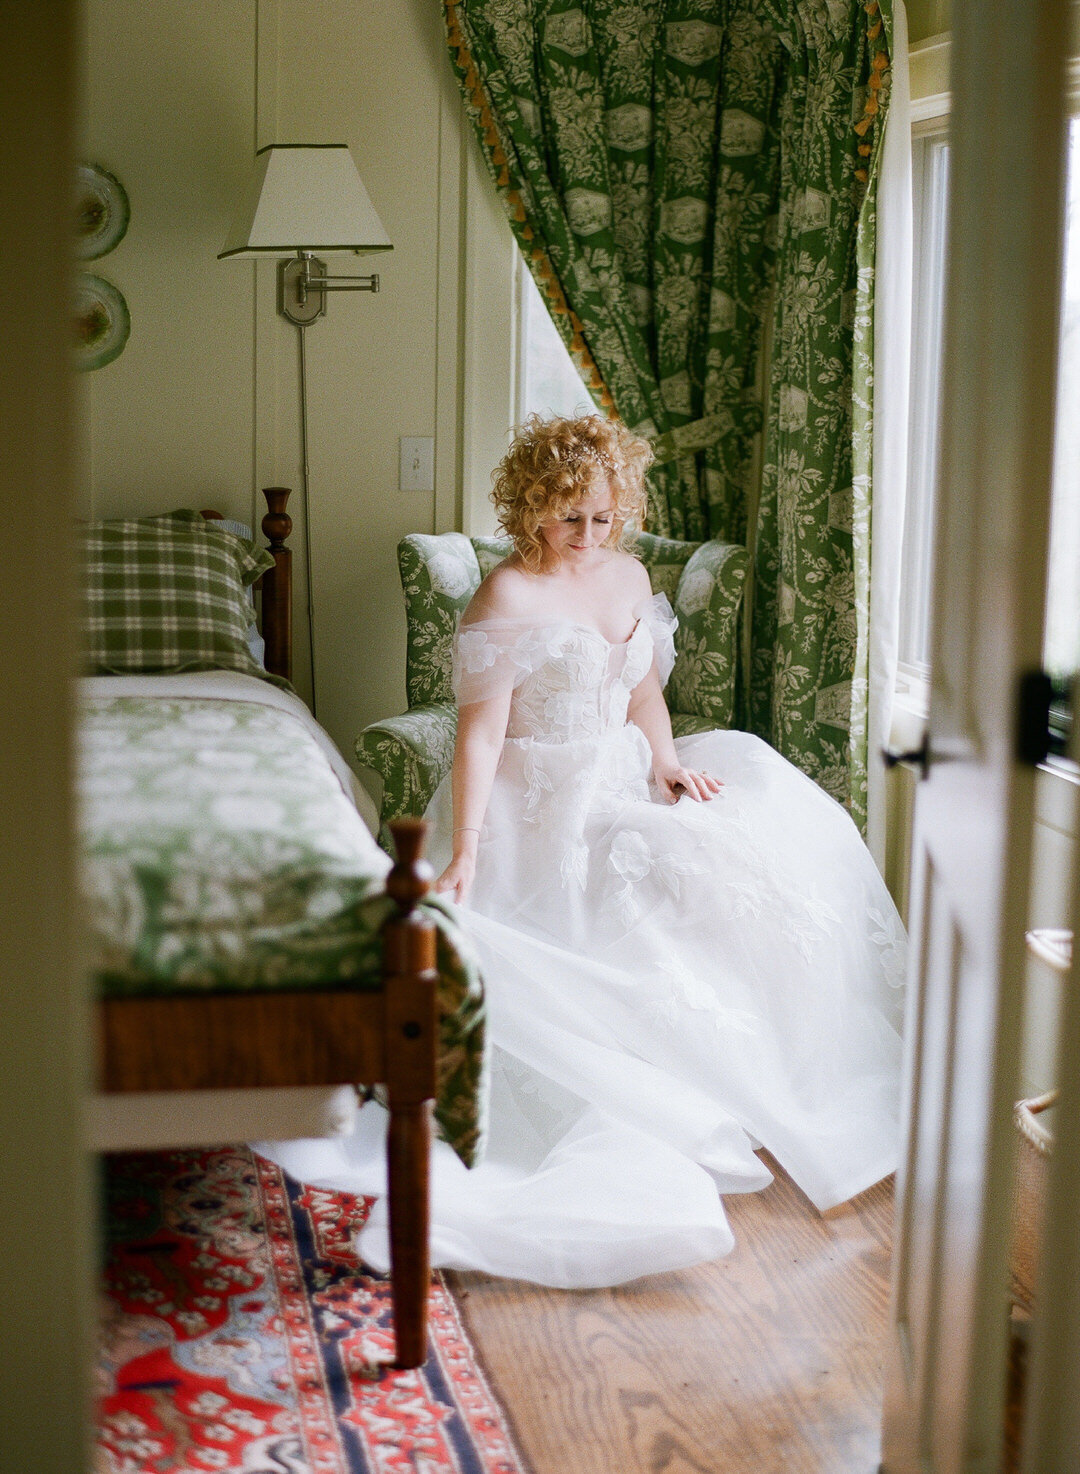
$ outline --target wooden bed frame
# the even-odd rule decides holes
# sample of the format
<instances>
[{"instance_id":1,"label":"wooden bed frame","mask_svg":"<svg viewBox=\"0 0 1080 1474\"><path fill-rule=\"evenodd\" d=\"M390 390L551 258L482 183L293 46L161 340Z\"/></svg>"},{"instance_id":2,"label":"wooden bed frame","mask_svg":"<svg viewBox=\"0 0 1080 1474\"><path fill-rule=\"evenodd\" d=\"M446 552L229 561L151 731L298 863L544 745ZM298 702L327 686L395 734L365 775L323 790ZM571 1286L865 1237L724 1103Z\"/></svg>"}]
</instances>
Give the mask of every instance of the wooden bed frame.
<instances>
[{"instance_id":1,"label":"wooden bed frame","mask_svg":"<svg viewBox=\"0 0 1080 1474\"><path fill-rule=\"evenodd\" d=\"M425 825L419 820L401 820L391 826L398 857L385 887L397 910L383 930L383 971L381 988L314 990L102 999L98 1004L99 1081L105 1093L361 1084L386 1086L389 1106L388 1179L396 1365L408 1369L424 1364L427 1338L430 1112L436 1089L436 1016L435 925L415 909L428 890L430 869L421 859ZM285 510L288 488L266 488L268 510L261 523L276 564L262 579L262 627L268 671L291 677L291 550L284 545L293 525Z\"/></svg>"}]
</instances>

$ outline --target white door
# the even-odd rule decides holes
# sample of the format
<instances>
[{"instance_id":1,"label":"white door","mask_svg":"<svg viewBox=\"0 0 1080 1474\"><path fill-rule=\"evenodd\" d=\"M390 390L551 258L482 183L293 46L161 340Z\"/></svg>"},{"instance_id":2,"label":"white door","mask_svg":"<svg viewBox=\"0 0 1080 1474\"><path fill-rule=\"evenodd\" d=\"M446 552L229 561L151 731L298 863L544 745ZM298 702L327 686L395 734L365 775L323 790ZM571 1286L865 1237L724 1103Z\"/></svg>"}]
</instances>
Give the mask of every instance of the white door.
<instances>
[{"instance_id":1,"label":"white door","mask_svg":"<svg viewBox=\"0 0 1080 1474\"><path fill-rule=\"evenodd\" d=\"M912 899L913 973L908 1025L908 1130L899 1181L882 1467L886 1474L996 1474L1000 1461L1007 1334L1006 1261L1023 960L1033 808L1034 767L1017 758L1018 688L1022 674L1038 667L1041 653L1056 351L1064 139L1062 58L1066 20L1066 0L953 0L949 239L928 769L916 802Z\"/></svg>"}]
</instances>

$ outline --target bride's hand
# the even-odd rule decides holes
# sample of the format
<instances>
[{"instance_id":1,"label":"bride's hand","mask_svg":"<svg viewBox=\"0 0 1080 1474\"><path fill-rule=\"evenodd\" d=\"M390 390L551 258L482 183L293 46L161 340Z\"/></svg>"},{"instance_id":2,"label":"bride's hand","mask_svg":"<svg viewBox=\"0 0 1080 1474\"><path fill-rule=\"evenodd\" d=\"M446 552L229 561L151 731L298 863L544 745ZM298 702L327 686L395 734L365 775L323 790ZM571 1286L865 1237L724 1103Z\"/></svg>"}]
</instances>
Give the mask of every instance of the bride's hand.
<instances>
[{"instance_id":1,"label":"bride's hand","mask_svg":"<svg viewBox=\"0 0 1080 1474\"><path fill-rule=\"evenodd\" d=\"M685 793L696 801L708 801L718 793L723 786L722 782L706 772L686 768L677 764L654 767L654 777L661 795L668 803L675 803Z\"/></svg>"},{"instance_id":2,"label":"bride's hand","mask_svg":"<svg viewBox=\"0 0 1080 1474\"><path fill-rule=\"evenodd\" d=\"M475 859L469 855L462 854L455 857L433 884L436 893L447 895L449 899L458 904L464 904L472 887L475 871Z\"/></svg>"}]
</instances>

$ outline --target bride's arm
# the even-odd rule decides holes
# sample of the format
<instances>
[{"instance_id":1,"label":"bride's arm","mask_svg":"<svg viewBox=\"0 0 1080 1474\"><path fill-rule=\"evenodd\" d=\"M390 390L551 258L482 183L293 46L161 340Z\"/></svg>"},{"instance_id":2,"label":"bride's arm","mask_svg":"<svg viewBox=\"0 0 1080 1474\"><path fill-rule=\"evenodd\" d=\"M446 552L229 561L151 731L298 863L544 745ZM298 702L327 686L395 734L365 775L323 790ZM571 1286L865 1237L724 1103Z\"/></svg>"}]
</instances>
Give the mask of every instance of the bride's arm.
<instances>
[{"instance_id":1,"label":"bride's arm","mask_svg":"<svg viewBox=\"0 0 1080 1474\"><path fill-rule=\"evenodd\" d=\"M478 843L508 725L515 670L499 653L500 635L471 630L484 621L515 620L520 614L521 576L510 557L485 577L463 613L457 639L462 644L471 637L479 647L465 663L460 682L454 677L458 704L458 724L451 780L453 812L452 860L435 882L435 889L461 904L466 900L473 882Z\"/></svg>"},{"instance_id":2,"label":"bride's arm","mask_svg":"<svg viewBox=\"0 0 1080 1474\"><path fill-rule=\"evenodd\" d=\"M712 776L685 767L680 764L674 744L669 714L662 691L655 659L649 673L634 689L629 702L628 717L645 735L652 753L654 778L662 796L672 804L685 792L697 801L711 799L722 787L721 782Z\"/></svg>"},{"instance_id":3,"label":"bride's arm","mask_svg":"<svg viewBox=\"0 0 1080 1474\"><path fill-rule=\"evenodd\" d=\"M451 783L453 802L453 853L451 862L435 882L435 890L447 894L455 902L464 903L472 886L478 842L508 724L511 691L509 687L487 699L460 707Z\"/></svg>"}]
</instances>

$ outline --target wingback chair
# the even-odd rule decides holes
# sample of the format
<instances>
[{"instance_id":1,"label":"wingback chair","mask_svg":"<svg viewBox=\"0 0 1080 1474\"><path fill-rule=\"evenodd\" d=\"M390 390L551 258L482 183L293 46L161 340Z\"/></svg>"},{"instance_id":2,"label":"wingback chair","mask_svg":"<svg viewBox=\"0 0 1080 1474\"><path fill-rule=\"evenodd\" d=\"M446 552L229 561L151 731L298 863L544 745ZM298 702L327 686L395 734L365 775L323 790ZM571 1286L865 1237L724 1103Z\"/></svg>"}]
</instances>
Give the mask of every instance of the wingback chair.
<instances>
[{"instance_id":1,"label":"wingback chair","mask_svg":"<svg viewBox=\"0 0 1080 1474\"><path fill-rule=\"evenodd\" d=\"M451 643L462 612L484 576L511 551L508 539L469 538L457 532L436 535L410 534L399 543L398 558L406 605L408 635L406 674L408 712L372 724L357 737L355 748L358 764L381 778L381 842L386 843L388 821L410 814L421 815L452 762L457 713L451 685ZM733 719L742 594L747 565L746 548L716 541L687 543L640 532L632 548L647 568L654 593L667 594L678 616L675 666L666 691L675 736L730 726Z\"/></svg>"}]
</instances>

